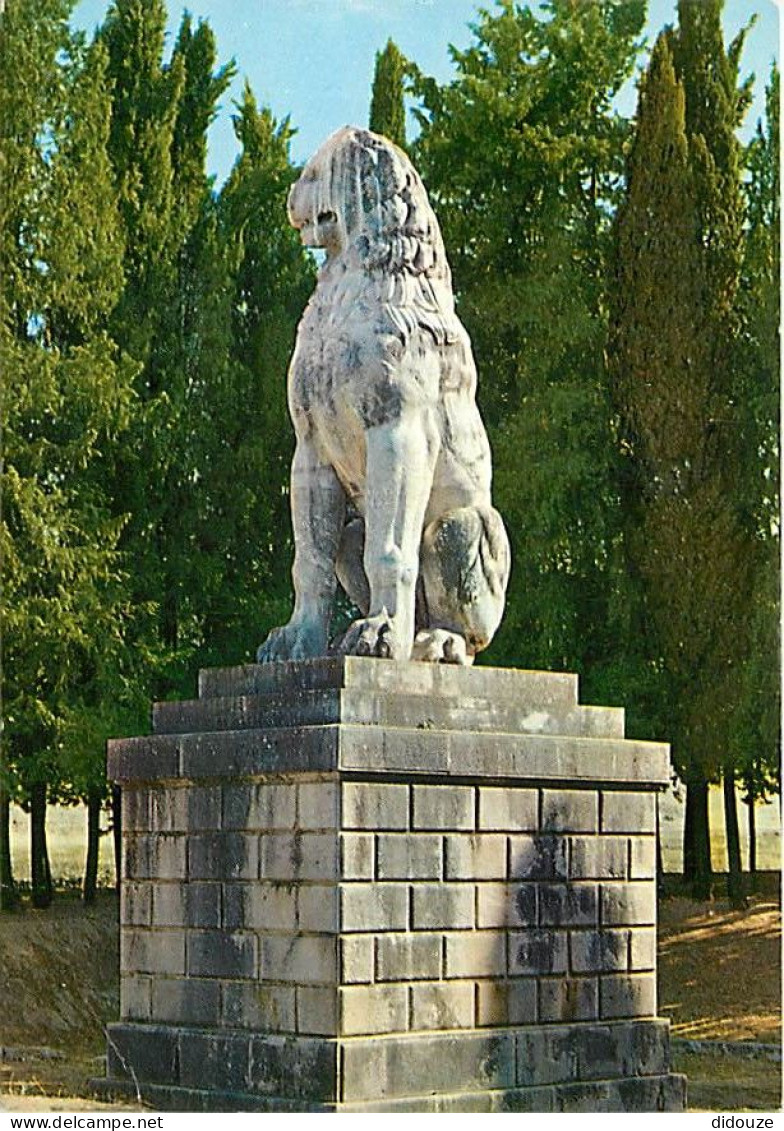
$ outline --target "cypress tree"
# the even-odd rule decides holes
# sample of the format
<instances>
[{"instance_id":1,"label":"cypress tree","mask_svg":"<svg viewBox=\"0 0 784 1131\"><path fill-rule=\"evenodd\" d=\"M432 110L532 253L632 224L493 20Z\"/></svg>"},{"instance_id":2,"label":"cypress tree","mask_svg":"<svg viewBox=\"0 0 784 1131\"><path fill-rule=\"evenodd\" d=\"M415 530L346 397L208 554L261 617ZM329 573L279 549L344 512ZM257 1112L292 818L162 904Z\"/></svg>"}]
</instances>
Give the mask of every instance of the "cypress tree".
<instances>
[{"instance_id":1,"label":"cypress tree","mask_svg":"<svg viewBox=\"0 0 784 1131\"><path fill-rule=\"evenodd\" d=\"M74 722L89 701L95 716L122 697L123 635L128 618L117 546L121 524L112 517L102 478L95 472L102 450L112 444L127 422L131 376L104 330L122 285L120 231L106 152L108 111L105 56L99 48L89 51L67 28L68 4L55 0L12 0L0 19L0 63L19 78L0 89L3 171L0 234L4 286L0 309L0 344L5 392L2 539L4 578L3 623L5 689L5 770L13 772L18 798L30 808L33 901L44 907L52 897L45 832L46 805L50 799L71 794L75 776L69 760L75 748L95 766L96 748L68 741ZM8 852L4 842L0 855L7 876Z\"/></svg>"},{"instance_id":2,"label":"cypress tree","mask_svg":"<svg viewBox=\"0 0 784 1131\"><path fill-rule=\"evenodd\" d=\"M686 130L691 150L699 213L700 237L706 284L706 314L715 409L710 425L715 453L712 474L735 503L735 538L739 560L744 562L735 579L739 599L750 599L756 535L750 523L749 472L757 461L746 458L740 385L736 356L741 327L739 298L744 238L744 214L741 177L741 151L736 134L751 98L751 79L739 86L739 63L746 30L725 50L720 20L725 0L678 0L678 27L673 36L674 63L685 92ZM729 862L729 896L735 904L743 899L738 821L735 789L736 761L729 737L726 714L721 713L722 722L713 735L720 752ZM738 618L736 644L737 685L750 648L747 619ZM736 685L732 700L738 707L740 690ZM745 534L746 548L740 546Z\"/></svg>"},{"instance_id":3,"label":"cypress tree","mask_svg":"<svg viewBox=\"0 0 784 1131\"><path fill-rule=\"evenodd\" d=\"M204 521L204 537L212 544L221 539L220 585L205 616L205 655L217 659L231 654L242 660L252 657L265 631L286 616L290 598L287 560L291 555L288 489L293 440L286 404L286 376L297 324L313 286L313 264L287 220L286 198L297 173L290 160L289 149L293 132L287 119L277 123L267 107L260 107L247 84L234 116L234 128L241 150L217 201L215 239L225 266L224 308L215 307L214 317L230 336L226 379L214 410L221 423L222 443L210 468L207 490L211 508Z\"/></svg>"},{"instance_id":4,"label":"cypress tree","mask_svg":"<svg viewBox=\"0 0 784 1131\"><path fill-rule=\"evenodd\" d=\"M740 673L744 688L741 709L735 716L734 747L749 814L749 869L752 885L757 864L755 805L780 789L781 672L780 659L780 221L779 70L773 66L766 94L766 113L745 153L746 235L739 304L742 329L734 361L743 382L739 402L744 414L744 492L748 501L749 520L755 532L754 584L750 618L750 654Z\"/></svg>"},{"instance_id":5,"label":"cypress tree","mask_svg":"<svg viewBox=\"0 0 784 1131\"><path fill-rule=\"evenodd\" d=\"M133 567L138 620L136 631L140 643L156 661L151 669L152 693L159 697L185 686L186 662L201 640L200 611L203 592L202 560L195 539L205 462L210 460L205 437L197 432L208 412L202 415L205 373L197 368L200 351L197 305L203 298L203 282L197 276L204 262L197 244L212 203L206 168L206 132L233 72L231 66L217 68L214 35L204 23L194 28L190 16L184 16L169 65L163 63L166 12L163 0L115 0L98 35L109 53L109 72L113 81L110 152L125 231L125 287L112 326L119 345L138 363L136 411L124 445L114 454L110 471L117 513L129 515L121 546Z\"/></svg>"},{"instance_id":6,"label":"cypress tree","mask_svg":"<svg viewBox=\"0 0 784 1131\"><path fill-rule=\"evenodd\" d=\"M404 81L406 73L406 60L390 37L383 51L376 54L370 111L369 125L371 130L385 136L404 150L406 147L405 111L404 100Z\"/></svg>"},{"instance_id":7,"label":"cypress tree","mask_svg":"<svg viewBox=\"0 0 784 1131\"><path fill-rule=\"evenodd\" d=\"M717 184L729 184L703 134L689 133L688 95L673 65L672 36L664 32L657 41L640 98L637 132L630 160L626 200L617 218L617 268L611 347L614 398L619 421L626 554L631 576L638 580L648 662L658 677L659 733L672 739L674 763L687 785L683 866L697 898L709 895L712 870L708 821L708 783L723 770L727 778L730 722L738 703L737 661L743 653L750 586L748 538L733 485L741 471L735 392L730 365L737 285L737 227L732 199L721 204ZM721 136L729 153L734 116Z\"/></svg>"}]
</instances>

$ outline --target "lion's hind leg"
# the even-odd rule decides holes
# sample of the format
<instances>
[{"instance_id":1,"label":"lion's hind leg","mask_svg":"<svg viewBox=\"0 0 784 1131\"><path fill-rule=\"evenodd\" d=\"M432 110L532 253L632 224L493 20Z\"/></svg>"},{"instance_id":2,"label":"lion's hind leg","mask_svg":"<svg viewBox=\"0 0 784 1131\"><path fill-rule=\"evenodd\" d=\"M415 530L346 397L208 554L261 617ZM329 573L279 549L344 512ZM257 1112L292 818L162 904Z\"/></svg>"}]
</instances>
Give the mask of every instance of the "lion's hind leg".
<instances>
[{"instance_id":1,"label":"lion's hind leg","mask_svg":"<svg viewBox=\"0 0 784 1131\"><path fill-rule=\"evenodd\" d=\"M463 507L449 512L429 525L423 533L421 553L421 571L427 611L427 624L419 628L413 658L456 663L470 663L474 655L488 646L500 622L503 613L510 561L509 543L500 515L492 507Z\"/></svg>"}]
</instances>

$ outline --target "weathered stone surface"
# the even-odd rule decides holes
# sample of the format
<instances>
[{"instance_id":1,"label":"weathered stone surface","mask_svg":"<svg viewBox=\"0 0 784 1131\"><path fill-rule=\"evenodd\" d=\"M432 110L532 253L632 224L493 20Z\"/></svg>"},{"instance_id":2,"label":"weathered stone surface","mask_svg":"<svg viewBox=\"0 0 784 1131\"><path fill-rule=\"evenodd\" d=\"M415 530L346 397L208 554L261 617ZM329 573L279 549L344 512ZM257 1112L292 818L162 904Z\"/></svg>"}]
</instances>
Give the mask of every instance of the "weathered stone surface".
<instances>
[{"instance_id":1,"label":"weathered stone surface","mask_svg":"<svg viewBox=\"0 0 784 1131\"><path fill-rule=\"evenodd\" d=\"M489 644L502 616L510 564L509 545L502 519L492 505L490 449L476 402L476 370L467 333L457 317L440 229L421 180L404 152L380 135L348 126L334 133L310 160L289 193L288 217L306 245L326 251L315 293L300 322L288 380L288 398L296 439L290 498L295 547L294 610L287 624L271 632L257 653L262 663L326 655L334 589L338 581L361 613L336 645L343 654L465 663Z\"/></svg>"},{"instance_id":2,"label":"weathered stone surface","mask_svg":"<svg viewBox=\"0 0 784 1131\"><path fill-rule=\"evenodd\" d=\"M339 722L377 727L405 726L423 729L464 730L481 732L580 735L595 738L622 738L624 734L624 712L611 708L588 707L569 702L549 704L549 710L542 710L529 686L523 699L446 696L439 698L415 694L381 693L360 689L297 691L294 696L277 694L218 697L155 704L153 711L153 732L159 735L335 724Z\"/></svg>"},{"instance_id":3,"label":"weathered stone surface","mask_svg":"<svg viewBox=\"0 0 784 1131\"><path fill-rule=\"evenodd\" d=\"M126 775L121 1043L143 1088L184 1110L462 1111L657 1110L682 1103L681 1084L667 1075L666 1027L655 1021L655 789L665 781L666 748L622 740L618 715L579 707L574 678L344 657L304 664L254 666L205 675L199 702L159 708L157 724L208 728L142 740L138 778L125 745L116 760Z\"/></svg>"},{"instance_id":4,"label":"weathered stone surface","mask_svg":"<svg viewBox=\"0 0 784 1131\"><path fill-rule=\"evenodd\" d=\"M110 1082L116 1089L131 1078L130 1064L143 1066L142 1093L154 1097L160 1108L181 1110L510 1111L681 1111L685 1100L685 1079L667 1074L667 1029L663 1022L618 1022L606 1024L578 1024L553 1027L519 1026L508 1031L419 1033L402 1036L355 1038L345 1041L313 1036L282 1037L238 1033L215 1034L181 1026L121 1025L111 1026ZM433 1016L425 1004L430 987L423 983L418 1007ZM456 983L451 1007L460 1011L460 985Z\"/></svg>"}]
</instances>

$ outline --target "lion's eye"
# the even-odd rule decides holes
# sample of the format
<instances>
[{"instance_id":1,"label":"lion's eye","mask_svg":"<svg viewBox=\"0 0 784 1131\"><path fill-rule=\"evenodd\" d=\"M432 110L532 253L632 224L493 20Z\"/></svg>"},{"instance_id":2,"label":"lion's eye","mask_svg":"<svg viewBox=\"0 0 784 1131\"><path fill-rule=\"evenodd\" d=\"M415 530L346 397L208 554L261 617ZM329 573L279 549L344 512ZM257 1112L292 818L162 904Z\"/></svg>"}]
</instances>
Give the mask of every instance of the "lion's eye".
<instances>
[{"instance_id":1,"label":"lion's eye","mask_svg":"<svg viewBox=\"0 0 784 1131\"><path fill-rule=\"evenodd\" d=\"M330 210L318 213L318 224L333 223L337 221L336 213Z\"/></svg>"}]
</instances>

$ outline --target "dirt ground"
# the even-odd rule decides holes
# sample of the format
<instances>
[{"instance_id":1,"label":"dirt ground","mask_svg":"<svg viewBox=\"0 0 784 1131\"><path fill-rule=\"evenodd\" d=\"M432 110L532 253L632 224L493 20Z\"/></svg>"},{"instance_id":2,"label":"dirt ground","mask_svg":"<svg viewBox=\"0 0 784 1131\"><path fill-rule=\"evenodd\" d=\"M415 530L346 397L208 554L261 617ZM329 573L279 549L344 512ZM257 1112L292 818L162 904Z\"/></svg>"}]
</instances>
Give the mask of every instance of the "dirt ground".
<instances>
[{"instance_id":1,"label":"dirt ground","mask_svg":"<svg viewBox=\"0 0 784 1131\"><path fill-rule=\"evenodd\" d=\"M60 894L49 911L26 909L0 916L0 1104L11 1111L100 1110L105 1106L91 1096L87 1080L103 1074L104 1024L118 1017L118 963L117 904L114 892L103 891L93 908L85 909L74 894ZM705 1040L780 1043L781 969L780 915L778 899L757 896L745 911L731 911L725 903L697 904L679 897L660 902L659 1013L671 1020L673 1037ZM689 1053L675 1046L674 1069L689 1074L690 1110L778 1110L781 1103L781 1066L769 1060Z\"/></svg>"},{"instance_id":2,"label":"dirt ground","mask_svg":"<svg viewBox=\"0 0 784 1131\"><path fill-rule=\"evenodd\" d=\"M781 1042L781 923L778 899L757 896L746 911L731 911L726 903L698 904L682 898L662 899L659 910L659 1013L672 1021L672 1036L703 1040Z\"/></svg>"}]
</instances>

